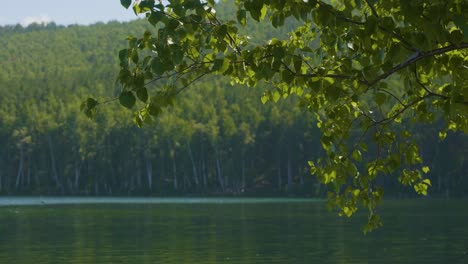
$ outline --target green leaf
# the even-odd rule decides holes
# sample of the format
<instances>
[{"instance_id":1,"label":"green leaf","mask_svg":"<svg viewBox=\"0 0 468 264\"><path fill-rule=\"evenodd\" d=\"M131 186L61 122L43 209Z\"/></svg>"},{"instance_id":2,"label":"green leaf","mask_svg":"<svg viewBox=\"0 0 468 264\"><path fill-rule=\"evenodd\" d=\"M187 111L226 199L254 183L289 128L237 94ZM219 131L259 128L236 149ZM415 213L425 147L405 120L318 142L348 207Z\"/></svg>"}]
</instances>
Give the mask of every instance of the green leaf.
<instances>
[{"instance_id":1,"label":"green leaf","mask_svg":"<svg viewBox=\"0 0 468 264\"><path fill-rule=\"evenodd\" d=\"M119 96L119 101L121 105L125 107L130 109L131 108L135 105L136 101L136 99L132 92L128 91L124 92L122 92Z\"/></svg>"},{"instance_id":2,"label":"green leaf","mask_svg":"<svg viewBox=\"0 0 468 264\"><path fill-rule=\"evenodd\" d=\"M226 71L228 69L229 65L229 60L225 58L220 58L222 59L215 59L212 69L214 71L222 73Z\"/></svg>"},{"instance_id":3,"label":"green leaf","mask_svg":"<svg viewBox=\"0 0 468 264\"><path fill-rule=\"evenodd\" d=\"M281 95L278 91L274 91L272 95L273 102L277 102L281 97Z\"/></svg>"},{"instance_id":4,"label":"green leaf","mask_svg":"<svg viewBox=\"0 0 468 264\"><path fill-rule=\"evenodd\" d=\"M293 81L294 77L293 73L291 72L289 71L291 70L286 69L282 71L281 74L282 81L289 84Z\"/></svg>"},{"instance_id":5,"label":"green leaf","mask_svg":"<svg viewBox=\"0 0 468 264\"><path fill-rule=\"evenodd\" d=\"M353 159L359 162L362 160L362 155L360 151L359 150L355 150L351 153L353 154L351 155Z\"/></svg>"},{"instance_id":6,"label":"green leaf","mask_svg":"<svg viewBox=\"0 0 468 264\"><path fill-rule=\"evenodd\" d=\"M149 104L148 108L148 112L150 115L155 117L159 115L162 111L162 109L160 105L158 104L157 99L158 98L152 98L152 102Z\"/></svg>"},{"instance_id":7,"label":"green leaf","mask_svg":"<svg viewBox=\"0 0 468 264\"><path fill-rule=\"evenodd\" d=\"M139 60L139 58L138 53L136 49L133 49L131 52L131 53L130 57L135 64L137 64Z\"/></svg>"},{"instance_id":8,"label":"green leaf","mask_svg":"<svg viewBox=\"0 0 468 264\"><path fill-rule=\"evenodd\" d=\"M147 102L148 98L148 93L146 88L145 87L138 89L136 92L136 94L138 98L139 99L143 102Z\"/></svg>"},{"instance_id":9,"label":"green leaf","mask_svg":"<svg viewBox=\"0 0 468 264\"><path fill-rule=\"evenodd\" d=\"M375 95L374 100L378 106L382 106L386 101L387 99L387 95L385 93L381 92L377 92Z\"/></svg>"},{"instance_id":10,"label":"green leaf","mask_svg":"<svg viewBox=\"0 0 468 264\"><path fill-rule=\"evenodd\" d=\"M136 112L134 117L134 121L133 119L134 123L138 126L136 127L142 128L144 123L144 122L143 118L139 112Z\"/></svg>"},{"instance_id":11,"label":"green leaf","mask_svg":"<svg viewBox=\"0 0 468 264\"><path fill-rule=\"evenodd\" d=\"M125 62L128 58L128 49L123 49L119 51L119 58L121 62Z\"/></svg>"},{"instance_id":12,"label":"green leaf","mask_svg":"<svg viewBox=\"0 0 468 264\"><path fill-rule=\"evenodd\" d=\"M353 212L352 211L349 207L344 207L343 209L343 213L348 217L352 216Z\"/></svg>"},{"instance_id":13,"label":"green leaf","mask_svg":"<svg viewBox=\"0 0 468 264\"><path fill-rule=\"evenodd\" d=\"M238 9L236 13L237 21L243 26L247 25L246 24L246 10L242 9Z\"/></svg>"},{"instance_id":14,"label":"green leaf","mask_svg":"<svg viewBox=\"0 0 468 264\"><path fill-rule=\"evenodd\" d=\"M443 140L446 138L447 134L447 133L442 131L440 132L439 133L439 137L442 141Z\"/></svg>"},{"instance_id":15,"label":"green leaf","mask_svg":"<svg viewBox=\"0 0 468 264\"><path fill-rule=\"evenodd\" d=\"M284 14L281 12L277 12L272 15L271 20L273 27L278 28L276 27L280 27L284 25L285 19Z\"/></svg>"},{"instance_id":16,"label":"green leaf","mask_svg":"<svg viewBox=\"0 0 468 264\"><path fill-rule=\"evenodd\" d=\"M366 234L383 225L379 216L376 214L371 213L371 215L368 220L367 224L363 227L363 233Z\"/></svg>"},{"instance_id":17,"label":"green leaf","mask_svg":"<svg viewBox=\"0 0 468 264\"><path fill-rule=\"evenodd\" d=\"M160 58L156 57L152 60L151 64L151 68L153 72L157 75L162 75L165 71L165 67Z\"/></svg>"},{"instance_id":18,"label":"green leaf","mask_svg":"<svg viewBox=\"0 0 468 264\"><path fill-rule=\"evenodd\" d=\"M177 46L179 45L173 45L176 47L173 47L172 52L172 57L175 64L179 64L183 62L184 56L184 52L181 47Z\"/></svg>"},{"instance_id":19,"label":"green leaf","mask_svg":"<svg viewBox=\"0 0 468 264\"><path fill-rule=\"evenodd\" d=\"M301 72L302 62L302 58L298 56L294 56L293 59L294 68L295 72L300 74Z\"/></svg>"},{"instance_id":20,"label":"green leaf","mask_svg":"<svg viewBox=\"0 0 468 264\"><path fill-rule=\"evenodd\" d=\"M427 194L428 187L430 186L430 182L429 179L426 179L422 181L421 182L414 185L414 189L416 192L417 193L421 195L426 196ZM428 181L425 181L426 180Z\"/></svg>"},{"instance_id":21,"label":"green leaf","mask_svg":"<svg viewBox=\"0 0 468 264\"><path fill-rule=\"evenodd\" d=\"M335 181L337 174L335 170L334 170L329 173L325 173L324 175L324 179L323 183L327 184L328 183Z\"/></svg>"},{"instance_id":22,"label":"green leaf","mask_svg":"<svg viewBox=\"0 0 468 264\"><path fill-rule=\"evenodd\" d=\"M454 30L450 33L449 38L449 40L453 43L458 45L459 44L462 42L463 42L464 37L463 33L459 30Z\"/></svg>"},{"instance_id":23,"label":"green leaf","mask_svg":"<svg viewBox=\"0 0 468 264\"><path fill-rule=\"evenodd\" d=\"M126 8L127 9L129 8L132 2L132 0L120 0L122 6Z\"/></svg>"},{"instance_id":24,"label":"green leaf","mask_svg":"<svg viewBox=\"0 0 468 264\"><path fill-rule=\"evenodd\" d=\"M97 108L96 108L99 103L94 99L92 98L87 98L80 106L80 110L84 112L87 117L91 119L94 118L97 112Z\"/></svg>"},{"instance_id":25,"label":"green leaf","mask_svg":"<svg viewBox=\"0 0 468 264\"><path fill-rule=\"evenodd\" d=\"M423 179L422 182L423 183L429 186L431 186L431 182L430 179Z\"/></svg>"},{"instance_id":26,"label":"green leaf","mask_svg":"<svg viewBox=\"0 0 468 264\"><path fill-rule=\"evenodd\" d=\"M424 166L422 169L422 170L426 175L430 170L428 166Z\"/></svg>"}]
</instances>

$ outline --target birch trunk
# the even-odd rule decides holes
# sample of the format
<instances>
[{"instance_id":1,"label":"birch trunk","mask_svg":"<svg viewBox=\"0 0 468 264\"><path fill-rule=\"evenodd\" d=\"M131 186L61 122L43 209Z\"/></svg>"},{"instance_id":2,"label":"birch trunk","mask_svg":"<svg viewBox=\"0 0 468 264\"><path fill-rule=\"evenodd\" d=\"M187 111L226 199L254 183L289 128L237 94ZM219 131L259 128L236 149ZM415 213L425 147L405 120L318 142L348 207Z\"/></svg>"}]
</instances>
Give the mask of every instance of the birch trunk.
<instances>
[{"instance_id":1,"label":"birch trunk","mask_svg":"<svg viewBox=\"0 0 468 264\"><path fill-rule=\"evenodd\" d=\"M74 182L74 188L77 192L78 191L79 185L80 176L81 165L79 165L79 162L75 162L74 175L75 173Z\"/></svg>"},{"instance_id":2,"label":"birch trunk","mask_svg":"<svg viewBox=\"0 0 468 264\"><path fill-rule=\"evenodd\" d=\"M282 179L281 170L281 166L278 166L278 190L281 191L282 189Z\"/></svg>"},{"instance_id":3,"label":"birch trunk","mask_svg":"<svg viewBox=\"0 0 468 264\"><path fill-rule=\"evenodd\" d=\"M246 182L245 167L245 160L243 156L242 161L242 176L241 191L243 192L245 189Z\"/></svg>"},{"instance_id":4,"label":"birch trunk","mask_svg":"<svg viewBox=\"0 0 468 264\"><path fill-rule=\"evenodd\" d=\"M153 179L153 169L152 165L151 160L148 156L149 155L145 155L146 161L146 171L147 181L150 192L152 191Z\"/></svg>"},{"instance_id":5,"label":"birch trunk","mask_svg":"<svg viewBox=\"0 0 468 264\"><path fill-rule=\"evenodd\" d=\"M206 189L207 185L207 179L206 170L206 166L204 150L203 145L202 144L201 154L202 153L201 165L201 169L203 185L204 189Z\"/></svg>"},{"instance_id":6,"label":"birch trunk","mask_svg":"<svg viewBox=\"0 0 468 264\"><path fill-rule=\"evenodd\" d=\"M176 164L176 156L175 149L172 149L171 144L169 140L167 140L168 148L171 154L172 163L173 171L173 187L175 191L177 191L179 186L178 185L177 171Z\"/></svg>"},{"instance_id":7,"label":"birch trunk","mask_svg":"<svg viewBox=\"0 0 468 264\"><path fill-rule=\"evenodd\" d=\"M216 161L216 167L218 179L222 192L224 193L225 189L224 176L223 178L221 167L219 158L219 154L217 150L218 149L215 149Z\"/></svg>"},{"instance_id":8,"label":"birch trunk","mask_svg":"<svg viewBox=\"0 0 468 264\"><path fill-rule=\"evenodd\" d=\"M193 155L191 147L189 143L187 143L188 150L192 165L193 175L194 182L197 187L199 184L199 180L198 178L196 164Z\"/></svg>"},{"instance_id":9,"label":"birch trunk","mask_svg":"<svg viewBox=\"0 0 468 264\"><path fill-rule=\"evenodd\" d=\"M287 166L287 174L288 186L288 190L290 190L291 192L293 185L292 187L293 182L292 173L291 161L288 157Z\"/></svg>"},{"instance_id":10,"label":"birch trunk","mask_svg":"<svg viewBox=\"0 0 468 264\"><path fill-rule=\"evenodd\" d=\"M18 190L18 188L20 184L21 177L23 176L24 172L23 173L24 167L24 156L23 147L21 143L20 148L20 158L18 170L15 185L15 190Z\"/></svg>"},{"instance_id":11,"label":"birch trunk","mask_svg":"<svg viewBox=\"0 0 468 264\"><path fill-rule=\"evenodd\" d=\"M176 192L178 190L177 173L175 157L174 158L175 154L174 154L173 158L172 156L173 174L173 187Z\"/></svg>"},{"instance_id":12,"label":"birch trunk","mask_svg":"<svg viewBox=\"0 0 468 264\"><path fill-rule=\"evenodd\" d=\"M54 152L52 142L50 135L48 135L48 142L51 160L51 164L53 176L53 179L56 184L56 187L63 193L64 192L63 187L59 179L59 178L56 165L56 161Z\"/></svg>"}]
</instances>

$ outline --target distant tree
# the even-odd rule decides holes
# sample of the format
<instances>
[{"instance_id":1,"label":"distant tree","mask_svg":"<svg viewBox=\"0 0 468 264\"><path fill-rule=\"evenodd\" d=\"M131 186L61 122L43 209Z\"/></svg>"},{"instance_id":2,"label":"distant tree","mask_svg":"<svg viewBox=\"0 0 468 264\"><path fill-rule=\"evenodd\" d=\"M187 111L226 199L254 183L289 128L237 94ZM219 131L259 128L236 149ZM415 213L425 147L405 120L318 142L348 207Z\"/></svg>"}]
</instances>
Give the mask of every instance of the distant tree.
<instances>
[{"instance_id":1,"label":"distant tree","mask_svg":"<svg viewBox=\"0 0 468 264\"><path fill-rule=\"evenodd\" d=\"M464 0L407 1L389 0L235 0L237 11L231 18L220 18L215 10L220 5L213 0L174 0L164 1L144 0L138 1L120 0L125 9L132 6L136 14L146 14L147 21L155 27L154 31L145 31L141 38L128 37L129 47L120 51L120 72L118 78L123 88L118 99L124 107L133 108L138 100L143 102L134 119L137 125L141 126L173 102L176 95L204 76L223 75L229 77L232 82L254 86L262 82L268 84L261 101L275 101L294 94L300 97L300 105L316 114L317 125L321 131L321 144L326 154L322 159L309 162L311 174L330 187L329 201L332 206L339 209L341 215L352 216L360 204L369 210L369 219L363 231L368 231L382 224L375 210L383 195L383 189L376 186L377 178L396 174L401 184L413 187L418 194L426 195L431 182L426 176L430 169L424 165L419 149L408 128L414 123L430 123L439 118L445 120L445 128L437 132L442 140L449 130L468 132L468 2ZM279 36L254 42L242 29L247 25L256 23L265 26L271 24L274 28L292 27L287 36ZM90 98L82 106L87 115L92 115L99 102ZM164 85L148 93L148 85L163 79Z\"/></svg>"}]
</instances>

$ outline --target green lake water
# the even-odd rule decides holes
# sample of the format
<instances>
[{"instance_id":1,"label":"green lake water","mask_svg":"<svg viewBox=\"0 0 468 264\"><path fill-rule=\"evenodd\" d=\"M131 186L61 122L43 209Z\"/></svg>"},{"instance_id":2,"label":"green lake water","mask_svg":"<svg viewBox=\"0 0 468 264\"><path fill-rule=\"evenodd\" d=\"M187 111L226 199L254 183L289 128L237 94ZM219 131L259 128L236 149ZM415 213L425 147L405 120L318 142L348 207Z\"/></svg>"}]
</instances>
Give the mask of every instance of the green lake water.
<instances>
[{"instance_id":1,"label":"green lake water","mask_svg":"<svg viewBox=\"0 0 468 264\"><path fill-rule=\"evenodd\" d=\"M365 211L350 219L341 218L327 210L324 201L285 199L123 199L109 198L96 199L76 198L0 198L0 263L18 264L67 263L208 263L270 263L447 263L468 263L468 201L414 200L385 201L380 211L384 221L384 227L367 235L362 234L361 227L364 222Z\"/></svg>"}]
</instances>

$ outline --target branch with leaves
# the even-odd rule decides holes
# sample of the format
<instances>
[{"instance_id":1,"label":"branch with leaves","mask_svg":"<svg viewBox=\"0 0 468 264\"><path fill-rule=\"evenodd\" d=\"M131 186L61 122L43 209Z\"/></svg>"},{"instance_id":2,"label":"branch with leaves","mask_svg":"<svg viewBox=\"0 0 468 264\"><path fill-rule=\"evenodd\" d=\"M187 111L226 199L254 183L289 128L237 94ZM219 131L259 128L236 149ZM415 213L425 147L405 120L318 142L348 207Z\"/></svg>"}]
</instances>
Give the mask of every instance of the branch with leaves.
<instances>
[{"instance_id":1,"label":"branch with leaves","mask_svg":"<svg viewBox=\"0 0 468 264\"><path fill-rule=\"evenodd\" d=\"M301 1L237 0L235 17L218 17L216 10L221 4L211 0L169 0L166 5L162 1L146 0L137 1L120 0L125 8L132 6L136 14L144 14L155 29L145 32L142 38L129 37L129 46L120 52L120 71L118 79L123 88L119 98L125 97L121 104L135 111L135 122L140 126L158 115L175 100L176 94L204 76L224 75L233 82L254 87L263 82L272 84L261 99L264 103L293 95L299 97L301 106L315 114L318 128L322 131L321 143L326 155L315 162L310 161L311 173L330 188L329 202L343 215L351 216L360 205L369 210L369 220L364 229L368 231L382 224L374 210L382 198L384 192L375 184L378 176L393 175L403 184L413 186L417 193L425 195L430 184L430 177L416 146L409 138L406 126L411 122L432 123L436 112L448 124L447 129L468 132L467 102L468 94L467 74L468 62L468 17L466 1L357 1L345 0L326 2L317 0ZM252 25L290 29L287 35L263 39L245 34ZM83 105L83 110L89 117L96 113L97 101L89 98ZM150 93L146 88L162 80L163 84ZM370 147L361 141L370 136L373 143ZM425 87L428 82L435 87Z\"/></svg>"}]
</instances>

